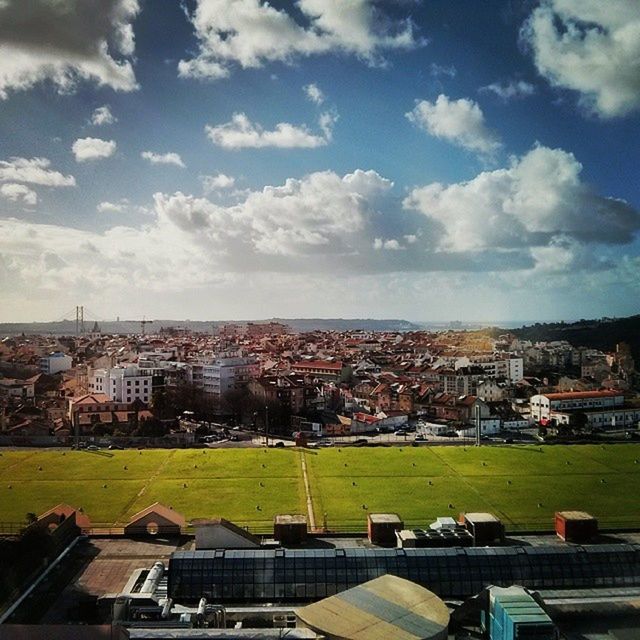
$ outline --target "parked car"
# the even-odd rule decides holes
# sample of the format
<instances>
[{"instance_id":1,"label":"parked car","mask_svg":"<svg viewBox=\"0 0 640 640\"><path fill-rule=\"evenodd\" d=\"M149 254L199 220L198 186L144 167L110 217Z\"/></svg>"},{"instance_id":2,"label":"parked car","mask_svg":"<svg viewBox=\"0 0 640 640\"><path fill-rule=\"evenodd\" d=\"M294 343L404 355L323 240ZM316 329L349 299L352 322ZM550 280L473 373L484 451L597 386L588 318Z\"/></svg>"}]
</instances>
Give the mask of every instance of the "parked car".
<instances>
[{"instance_id":1,"label":"parked car","mask_svg":"<svg viewBox=\"0 0 640 640\"><path fill-rule=\"evenodd\" d=\"M407 436L407 431L403 430L404 429L399 429L394 432L394 436Z\"/></svg>"},{"instance_id":2,"label":"parked car","mask_svg":"<svg viewBox=\"0 0 640 640\"><path fill-rule=\"evenodd\" d=\"M90 446L89 444L86 448L87 451L96 451L100 450L100 447L92 444Z\"/></svg>"}]
</instances>

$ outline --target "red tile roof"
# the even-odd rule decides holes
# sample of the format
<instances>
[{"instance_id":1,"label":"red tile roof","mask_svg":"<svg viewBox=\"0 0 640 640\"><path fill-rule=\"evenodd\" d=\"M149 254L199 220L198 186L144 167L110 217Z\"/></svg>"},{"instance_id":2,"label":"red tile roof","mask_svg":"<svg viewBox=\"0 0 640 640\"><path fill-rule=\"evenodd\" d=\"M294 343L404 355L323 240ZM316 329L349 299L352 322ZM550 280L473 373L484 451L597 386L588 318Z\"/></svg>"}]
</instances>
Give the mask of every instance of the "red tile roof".
<instances>
[{"instance_id":1,"label":"red tile roof","mask_svg":"<svg viewBox=\"0 0 640 640\"><path fill-rule=\"evenodd\" d=\"M551 393L541 394L551 400L560 400L583 399L594 398L613 397L622 396L623 392L617 391L602 390L600 391L590 391L568 392Z\"/></svg>"}]
</instances>

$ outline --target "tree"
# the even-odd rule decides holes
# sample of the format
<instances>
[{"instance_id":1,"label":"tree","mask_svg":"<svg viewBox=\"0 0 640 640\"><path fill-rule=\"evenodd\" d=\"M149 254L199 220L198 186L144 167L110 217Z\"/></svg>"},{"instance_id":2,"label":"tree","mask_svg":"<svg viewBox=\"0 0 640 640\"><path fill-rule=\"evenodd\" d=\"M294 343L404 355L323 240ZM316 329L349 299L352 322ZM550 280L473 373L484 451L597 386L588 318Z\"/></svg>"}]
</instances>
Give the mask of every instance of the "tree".
<instances>
[{"instance_id":1,"label":"tree","mask_svg":"<svg viewBox=\"0 0 640 640\"><path fill-rule=\"evenodd\" d=\"M576 434L582 432L588 424L588 416L583 412L576 412L570 414L569 424L571 431Z\"/></svg>"}]
</instances>

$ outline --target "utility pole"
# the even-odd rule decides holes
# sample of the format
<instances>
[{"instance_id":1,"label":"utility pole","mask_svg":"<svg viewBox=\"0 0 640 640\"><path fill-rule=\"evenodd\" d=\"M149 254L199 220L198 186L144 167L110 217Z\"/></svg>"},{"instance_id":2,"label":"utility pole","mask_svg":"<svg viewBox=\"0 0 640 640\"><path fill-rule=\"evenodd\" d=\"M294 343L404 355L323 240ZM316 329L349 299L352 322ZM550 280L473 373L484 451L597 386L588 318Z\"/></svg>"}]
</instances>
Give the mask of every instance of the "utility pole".
<instances>
[{"instance_id":1,"label":"utility pole","mask_svg":"<svg viewBox=\"0 0 640 640\"><path fill-rule=\"evenodd\" d=\"M481 409L480 405L476 402L475 411L476 433L476 440L475 445L479 447L481 444Z\"/></svg>"},{"instance_id":2,"label":"utility pole","mask_svg":"<svg viewBox=\"0 0 640 640\"><path fill-rule=\"evenodd\" d=\"M268 449L269 443L269 432L268 411L268 405L265 405L265 445Z\"/></svg>"}]
</instances>

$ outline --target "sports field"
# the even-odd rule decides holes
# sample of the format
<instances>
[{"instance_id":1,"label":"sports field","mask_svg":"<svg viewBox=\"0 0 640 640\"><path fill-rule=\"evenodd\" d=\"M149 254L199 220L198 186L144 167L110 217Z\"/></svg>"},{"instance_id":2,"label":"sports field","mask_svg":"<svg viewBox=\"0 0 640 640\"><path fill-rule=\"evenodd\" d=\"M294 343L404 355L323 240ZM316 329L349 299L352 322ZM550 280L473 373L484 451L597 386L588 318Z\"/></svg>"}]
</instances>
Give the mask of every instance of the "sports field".
<instances>
[{"instance_id":1,"label":"sports field","mask_svg":"<svg viewBox=\"0 0 640 640\"><path fill-rule=\"evenodd\" d=\"M124 524L132 514L159 500L185 515L187 519L220 516L267 531L275 513L308 513L301 461L304 454L316 525L338 530L363 530L367 512L398 512L408 525L424 526L442 514L455 516L464 511L492 511L511 528L551 529L553 512L562 509L590 510L605 526L640 526L640 444L614 445L453 447L334 448L304 452L290 449L79 451L44 450L0 451L0 522L21 522L28 512L40 513L62 501L83 509L95 525Z\"/></svg>"}]
</instances>

